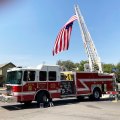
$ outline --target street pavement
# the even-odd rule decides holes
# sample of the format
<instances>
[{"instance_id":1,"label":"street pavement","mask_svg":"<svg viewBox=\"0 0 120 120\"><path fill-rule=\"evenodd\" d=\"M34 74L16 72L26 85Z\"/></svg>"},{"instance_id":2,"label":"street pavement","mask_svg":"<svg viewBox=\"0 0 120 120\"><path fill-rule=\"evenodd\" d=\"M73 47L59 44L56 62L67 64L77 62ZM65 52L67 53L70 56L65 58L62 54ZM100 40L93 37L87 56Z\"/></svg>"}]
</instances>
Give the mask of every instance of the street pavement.
<instances>
[{"instance_id":1,"label":"street pavement","mask_svg":"<svg viewBox=\"0 0 120 120\"><path fill-rule=\"evenodd\" d=\"M109 95L103 95L100 101L90 101L90 100L86 98L87 99L80 101L76 101L78 100L74 98L60 99L55 99L53 103L55 105L52 107L42 108L38 108L35 102L28 106L23 105L25 104L15 103L6 103L0 102L0 120L27 120L25 119L30 120L120 120L120 100L116 101L114 97L112 98L111 99ZM0 93L4 91L4 89L0 89Z\"/></svg>"},{"instance_id":2,"label":"street pavement","mask_svg":"<svg viewBox=\"0 0 120 120\"><path fill-rule=\"evenodd\" d=\"M14 103L11 104L5 103L0 102L0 120L39 120L120 120L120 101L114 102L113 101L113 100L107 98L103 98L99 101L89 101L89 99L85 99L85 100L79 102L74 98L70 99L71 98L66 99L55 99L54 101L54 105L53 107L43 108L38 108L35 103L30 104L32 105L26 106L22 104Z\"/></svg>"}]
</instances>

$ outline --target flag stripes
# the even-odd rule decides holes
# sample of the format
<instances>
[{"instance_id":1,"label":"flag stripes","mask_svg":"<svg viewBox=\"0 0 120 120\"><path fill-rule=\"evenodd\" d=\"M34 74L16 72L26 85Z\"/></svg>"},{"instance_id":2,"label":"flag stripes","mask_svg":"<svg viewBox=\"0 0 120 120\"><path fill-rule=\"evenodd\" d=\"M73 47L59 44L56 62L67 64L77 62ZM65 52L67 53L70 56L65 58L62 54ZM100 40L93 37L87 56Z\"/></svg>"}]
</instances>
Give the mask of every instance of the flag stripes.
<instances>
[{"instance_id":1,"label":"flag stripes","mask_svg":"<svg viewBox=\"0 0 120 120\"><path fill-rule=\"evenodd\" d=\"M69 46L69 44L72 28L73 23L77 18L77 16L75 15L71 17L63 27L58 34L54 45L53 51L53 55L58 54L60 52L65 51L63 50L68 50Z\"/></svg>"}]
</instances>

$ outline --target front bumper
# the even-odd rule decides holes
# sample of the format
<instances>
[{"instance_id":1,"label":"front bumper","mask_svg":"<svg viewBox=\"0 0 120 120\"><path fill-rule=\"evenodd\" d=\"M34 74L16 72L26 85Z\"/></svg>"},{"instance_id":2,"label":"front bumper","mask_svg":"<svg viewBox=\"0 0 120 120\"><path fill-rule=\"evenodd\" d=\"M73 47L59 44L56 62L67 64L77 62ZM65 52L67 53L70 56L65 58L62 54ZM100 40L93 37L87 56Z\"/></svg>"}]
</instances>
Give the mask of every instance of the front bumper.
<instances>
[{"instance_id":1,"label":"front bumper","mask_svg":"<svg viewBox=\"0 0 120 120\"><path fill-rule=\"evenodd\" d=\"M10 96L2 94L1 96L0 94L0 101L4 102L11 103L17 102L17 98L13 96Z\"/></svg>"}]
</instances>

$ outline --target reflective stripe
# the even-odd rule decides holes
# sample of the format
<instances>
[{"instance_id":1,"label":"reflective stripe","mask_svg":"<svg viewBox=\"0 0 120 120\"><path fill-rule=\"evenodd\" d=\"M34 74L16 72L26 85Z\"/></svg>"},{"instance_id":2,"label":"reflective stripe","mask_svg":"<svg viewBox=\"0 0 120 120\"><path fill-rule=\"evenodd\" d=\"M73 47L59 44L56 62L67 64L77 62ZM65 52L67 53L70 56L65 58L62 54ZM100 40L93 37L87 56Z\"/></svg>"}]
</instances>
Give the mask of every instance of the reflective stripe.
<instances>
[{"instance_id":1,"label":"reflective stripe","mask_svg":"<svg viewBox=\"0 0 120 120\"><path fill-rule=\"evenodd\" d=\"M77 86L77 91L89 91L90 89L86 83L85 82L99 82L112 81L112 79L78 79L78 81L85 87L83 88L78 88ZM96 84L98 83L94 83Z\"/></svg>"},{"instance_id":2,"label":"reflective stripe","mask_svg":"<svg viewBox=\"0 0 120 120\"><path fill-rule=\"evenodd\" d=\"M14 97L15 96L26 95L35 95L36 91L30 91L32 92L29 91L27 92L13 92ZM60 92L59 88L58 90L49 90L50 93L60 93Z\"/></svg>"},{"instance_id":3,"label":"reflective stripe","mask_svg":"<svg viewBox=\"0 0 120 120\"><path fill-rule=\"evenodd\" d=\"M100 80L100 82L104 81L102 82L107 81L112 81L114 79L102 78L103 79L97 78L99 79L77 79L80 81L85 81L89 82L93 81L92 82L94 81L97 82L95 81L99 82Z\"/></svg>"},{"instance_id":4,"label":"reflective stripe","mask_svg":"<svg viewBox=\"0 0 120 120\"><path fill-rule=\"evenodd\" d=\"M56 90L49 90L50 93L60 93L60 89Z\"/></svg>"},{"instance_id":5,"label":"reflective stripe","mask_svg":"<svg viewBox=\"0 0 120 120\"><path fill-rule=\"evenodd\" d=\"M35 94L35 90L34 92L32 91L33 92L27 91L29 92L13 92L14 97L15 96L26 95L34 95Z\"/></svg>"}]
</instances>

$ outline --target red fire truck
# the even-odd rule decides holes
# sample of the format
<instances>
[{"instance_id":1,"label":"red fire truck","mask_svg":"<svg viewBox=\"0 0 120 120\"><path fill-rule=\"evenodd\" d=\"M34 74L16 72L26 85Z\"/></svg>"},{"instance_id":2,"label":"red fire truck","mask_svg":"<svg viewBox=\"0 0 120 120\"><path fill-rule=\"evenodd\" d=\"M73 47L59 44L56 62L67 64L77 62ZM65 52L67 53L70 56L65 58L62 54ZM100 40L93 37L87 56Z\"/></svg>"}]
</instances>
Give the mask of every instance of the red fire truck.
<instances>
[{"instance_id":1,"label":"red fire truck","mask_svg":"<svg viewBox=\"0 0 120 120\"><path fill-rule=\"evenodd\" d=\"M102 68L101 62L96 49L89 32L85 23L82 15L78 6L75 6L75 11L81 30L84 45L86 52L88 56L89 63L89 67L90 71L78 72L69 71L65 71L63 72L60 67L56 65L52 66L48 65L40 65L39 67L35 68L13 68L7 71L6 90L6 94L0 95L0 100L9 102L14 101L25 103L30 103L33 101L37 101L37 103L45 103L50 101L54 98L76 97L79 99L85 96L89 96L91 98L95 100L99 100L102 95L102 94L106 94L106 92L113 91L114 85L114 76L112 75L103 73ZM98 67L98 72L94 72L96 64Z\"/></svg>"},{"instance_id":2,"label":"red fire truck","mask_svg":"<svg viewBox=\"0 0 120 120\"><path fill-rule=\"evenodd\" d=\"M61 71L61 70L60 66L54 65L53 66L47 65L40 65L36 68L14 68L10 69L7 71L6 90L6 94L4 94L0 95L0 99L1 101L12 102L14 101L24 103L30 103L33 101L37 101L37 103L43 103L48 102L53 99L56 98L75 97L79 99L82 97L87 96L94 99L95 100L99 100L102 95L102 94L106 94L106 92L114 90L113 89L114 76L112 75L102 73L94 72L81 72L65 71Z\"/></svg>"}]
</instances>

